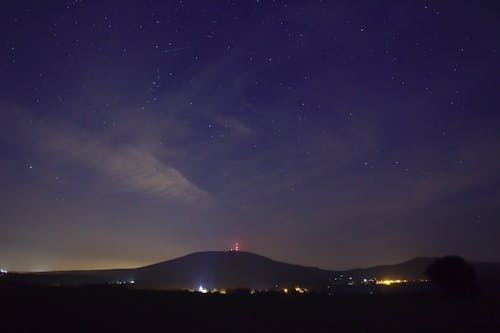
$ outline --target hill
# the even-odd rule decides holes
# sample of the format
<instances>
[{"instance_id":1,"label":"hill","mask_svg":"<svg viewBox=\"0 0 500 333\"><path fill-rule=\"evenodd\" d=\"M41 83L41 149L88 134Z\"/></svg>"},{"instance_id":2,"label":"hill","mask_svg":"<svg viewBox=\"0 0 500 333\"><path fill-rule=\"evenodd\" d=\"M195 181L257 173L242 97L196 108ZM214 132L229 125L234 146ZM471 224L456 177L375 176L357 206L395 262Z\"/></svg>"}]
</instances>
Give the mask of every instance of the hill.
<instances>
[{"instance_id":1,"label":"hill","mask_svg":"<svg viewBox=\"0 0 500 333\"><path fill-rule=\"evenodd\" d=\"M133 284L136 288L153 289L198 289L200 285L208 289L216 288L221 289L249 288L258 290L282 288L298 286L306 288L320 290L333 283L334 279L343 276L343 281L350 276L354 282L358 282L365 278L388 279L400 279L415 280L424 278L424 270L435 258L416 258L402 263L358 269L339 271L334 271L291 264L273 260L263 256L247 252L232 252L210 251L194 253L171 260L133 269L46 272L29 274L9 275L18 282L36 284L72 286L98 284ZM478 263L473 263L480 281L500 281L500 264Z\"/></svg>"},{"instance_id":2,"label":"hill","mask_svg":"<svg viewBox=\"0 0 500 333\"><path fill-rule=\"evenodd\" d=\"M160 287L171 286L188 289L201 285L210 288L236 288L271 289L277 286L281 287L299 285L311 288L325 285L331 276L332 272L312 267L307 267L280 262L256 254L245 252L199 252L180 258L137 269L139 283L151 286Z\"/></svg>"},{"instance_id":3,"label":"hill","mask_svg":"<svg viewBox=\"0 0 500 333\"><path fill-rule=\"evenodd\" d=\"M386 279L398 279L417 280L426 278L424 274L426 268L437 258L433 257L418 257L401 263L377 266L361 269L356 269L345 271L344 274L347 274L355 279L369 278ZM471 264L474 268L480 283L495 281L500 281L500 264L496 263L471 262Z\"/></svg>"}]
</instances>

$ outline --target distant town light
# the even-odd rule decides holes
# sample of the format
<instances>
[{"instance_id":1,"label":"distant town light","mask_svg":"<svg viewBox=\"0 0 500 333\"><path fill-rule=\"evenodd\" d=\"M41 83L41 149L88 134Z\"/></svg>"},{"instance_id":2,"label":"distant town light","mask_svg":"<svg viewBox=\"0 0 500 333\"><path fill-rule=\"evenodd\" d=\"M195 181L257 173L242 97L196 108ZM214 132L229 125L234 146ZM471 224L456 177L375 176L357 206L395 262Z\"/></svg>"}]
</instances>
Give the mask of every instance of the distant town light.
<instances>
[{"instance_id":1,"label":"distant town light","mask_svg":"<svg viewBox=\"0 0 500 333\"><path fill-rule=\"evenodd\" d=\"M208 293L208 289L205 289L201 284L198 289L199 292L204 293Z\"/></svg>"},{"instance_id":2,"label":"distant town light","mask_svg":"<svg viewBox=\"0 0 500 333\"><path fill-rule=\"evenodd\" d=\"M130 284L135 284L135 280L122 281L118 280L119 281L111 281L107 283L110 284L115 285Z\"/></svg>"},{"instance_id":3,"label":"distant town light","mask_svg":"<svg viewBox=\"0 0 500 333\"><path fill-rule=\"evenodd\" d=\"M378 280L377 279L376 284L381 285L389 285L387 286L394 284L399 284L406 283L409 281L407 280L403 280L397 279L399 280Z\"/></svg>"},{"instance_id":4,"label":"distant town light","mask_svg":"<svg viewBox=\"0 0 500 333\"><path fill-rule=\"evenodd\" d=\"M304 288L302 288L298 286L296 288L295 286L295 291L298 293L306 293L308 290Z\"/></svg>"},{"instance_id":5,"label":"distant town light","mask_svg":"<svg viewBox=\"0 0 500 333\"><path fill-rule=\"evenodd\" d=\"M4 274L8 273L8 271L4 269L0 269L0 273L3 274Z\"/></svg>"},{"instance_id":6,"label":"distant town light","mask_svg":"<svg viewBox=\"0 0 500 333\"><path fill-rule=\"evenodd\" d=\"M288 288L284 288L283 291L286 295L288 292Z\"/></svg>"}]
</instances>

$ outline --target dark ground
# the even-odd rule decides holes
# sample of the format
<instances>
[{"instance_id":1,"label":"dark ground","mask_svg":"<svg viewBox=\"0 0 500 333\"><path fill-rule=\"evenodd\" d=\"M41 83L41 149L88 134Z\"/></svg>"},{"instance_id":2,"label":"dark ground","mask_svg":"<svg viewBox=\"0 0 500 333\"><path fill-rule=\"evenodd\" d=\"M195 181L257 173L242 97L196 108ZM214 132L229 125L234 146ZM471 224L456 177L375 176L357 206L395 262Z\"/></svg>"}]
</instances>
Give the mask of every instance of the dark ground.
<instances>
[{"instance_id":1,"label":"dark ground","mask_svg":"<svg viewBox=\"0 0 500 333\"><path fill-rule=\"evenodd\" d=\"M71 288L20 286L0 285L1 313L1 331L6 332L38 332L53 331L76 332L184 332L188 331L207 332L367 332L500 332L500 294L484 294L461 300L445 298L437 294L395 293L368 295L294 295L272 294L236 295L215 295L181 292L144 291L117 287L87 287Z\"/></svg>"}]
</instances>

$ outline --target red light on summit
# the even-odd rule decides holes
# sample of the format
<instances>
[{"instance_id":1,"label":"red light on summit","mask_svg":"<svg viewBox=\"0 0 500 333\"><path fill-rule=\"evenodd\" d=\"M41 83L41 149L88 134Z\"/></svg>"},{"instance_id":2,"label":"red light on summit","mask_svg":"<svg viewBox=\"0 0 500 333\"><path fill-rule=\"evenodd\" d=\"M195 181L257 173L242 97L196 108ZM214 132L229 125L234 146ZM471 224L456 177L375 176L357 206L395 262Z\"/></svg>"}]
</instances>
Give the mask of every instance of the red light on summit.
<instances>
[{"instance_id":1,"label":"red light on summit","mask_svg":"<svg viewBox=\"0 0 500 333\"><path fill-rule=\"evenodd\" d=\"M235 244L234 242L234 246L229 250L232 251L239 251L239 243L237 242Z\"/></svg>"}]
</instances>

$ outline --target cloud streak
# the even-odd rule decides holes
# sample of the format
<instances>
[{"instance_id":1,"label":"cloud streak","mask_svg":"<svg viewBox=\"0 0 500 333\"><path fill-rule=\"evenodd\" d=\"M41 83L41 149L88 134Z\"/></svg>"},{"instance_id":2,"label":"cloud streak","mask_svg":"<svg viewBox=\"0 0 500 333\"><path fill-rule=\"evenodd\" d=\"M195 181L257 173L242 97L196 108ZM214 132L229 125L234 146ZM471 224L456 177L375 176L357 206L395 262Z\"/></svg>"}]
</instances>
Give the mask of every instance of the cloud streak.
<instances>
[{"instance_id":1,"label":"cloud streak","mask_svg":"<svg viewBox=\"0 0 500 333\"><path fill-rule=\"evenodd\" d=\"M105 140L94 137L86 132L72 130L58 131L51 129L46 129L38 141L38 146L42 151L53 154L70 162L76 162L87 167L103 177L114 182L116 190L124 192L138 192L169 200L174 200L190 204L211 201L211 195L198 187L175 168L164 163L157 158L153 152L144 149L144 147L139 148L129 145L114 146Z\"/></svg>"}]
</instances>

